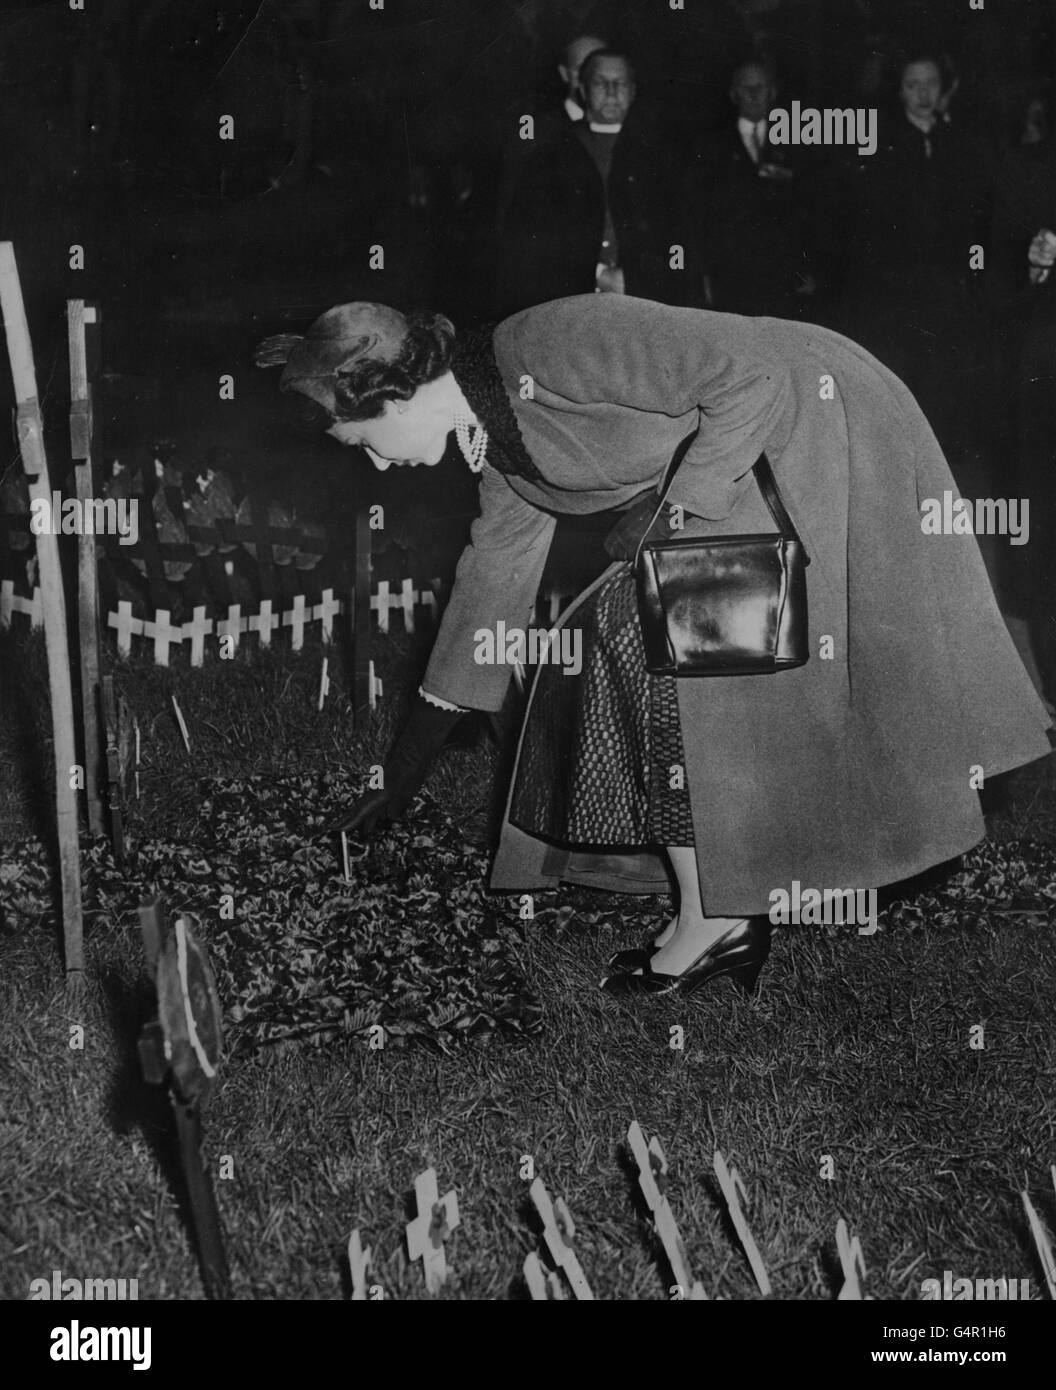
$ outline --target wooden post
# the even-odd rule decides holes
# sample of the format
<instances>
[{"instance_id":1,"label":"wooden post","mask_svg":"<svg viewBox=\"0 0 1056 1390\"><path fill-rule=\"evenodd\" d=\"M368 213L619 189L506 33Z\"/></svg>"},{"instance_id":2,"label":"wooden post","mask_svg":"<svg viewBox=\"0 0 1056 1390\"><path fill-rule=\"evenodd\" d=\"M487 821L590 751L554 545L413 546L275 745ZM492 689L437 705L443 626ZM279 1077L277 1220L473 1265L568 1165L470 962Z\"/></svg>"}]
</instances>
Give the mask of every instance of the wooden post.
<instances>
[{"instance_id":1,"label":"wooden post","mask_svg":"<svg viewBox=\"0 0 1056 1390\"><path fill-rule=\"evenodd\" d=\"M79 861L77 800L71 770L76 764L76 741L62 572L57 537L43 532L35 536L42 596L52 718L56 797L56 812L61 884L65 963L69 983L83 972L83 927ZM31 500L41 499L50 507L52 489L44 448L42 419L38 401L33 355L13 245L0 241L0 298L17 405L17 431L23 466L27 475Z\"/></svg>"},{"instance_id":2,"label":"wooden post","mask_svg":"<svg viewBox=\"0 0 1056 1390\"><path fill-rule=\"evenodd\" d=\"M78 605L82 719L85 766L85 787L89 829L93 835L105 834L105 825L99 782L101 756L100 741L100 672L98 579L95 536L82 532L78 538ZM67 301L71 396L70 423L71 451L75 466L76 496L82 504L94 498L91 451L93 428L91 389L88 380L85 324L96 323L96 310L78 298Z\"/></svg>"},{"instance_id":3,"label":"wooden post","mask_svg":"<svg viewBox=\"0 0 1056 1390\"><path fill-rule=\"evenodd\" d=\"M120 773L120 720L112 676L107 675L102 678L101 692L103 716L106 733L106 759L107 765L111 838L115 859L118 865L124 864L126 850L123 825L124 795Z\"/></svg>"}]
</instances>

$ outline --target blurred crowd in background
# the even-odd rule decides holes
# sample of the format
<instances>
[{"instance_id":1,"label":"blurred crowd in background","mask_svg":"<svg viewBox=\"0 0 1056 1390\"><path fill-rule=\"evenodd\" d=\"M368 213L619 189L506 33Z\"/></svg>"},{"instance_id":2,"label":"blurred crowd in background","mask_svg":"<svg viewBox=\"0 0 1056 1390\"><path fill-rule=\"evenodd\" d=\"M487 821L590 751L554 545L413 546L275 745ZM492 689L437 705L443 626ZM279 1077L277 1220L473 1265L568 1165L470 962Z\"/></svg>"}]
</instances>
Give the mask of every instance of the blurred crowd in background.
<instances>
[{"instance_id":1,"label":"blurred crowd in background","mask_svg":"<svg viewBox=\"0 0 1056 1390\"><path fill-rule=\"evenodd\" d=\"M27 1L4 11L0 67L6 97L0 199L6 231L20 247L31 310L56 327L67 294L96 295L108 306L110 364L162 373L180 355L199 362L247 347L262 325L301 324L332 303L360 297L445 311L460 325L488 322L535 303L573 293L626 293L699 308L804 319L843 331L882 358L917 394L966 494L1029 496L1033 536L1052 535L1056 425L1056 187L1056 7L1048 0L1007 0L978 8L957 0L683 0L456 0L269 0L257 5L174 0L99 0L82 12ZM769 112L799 106L877 111L877 148L773 144ZM1006 567L1008 601L1049 628L1055 547L1036 542ZM68 245L87 246L85 272L68 271ZM233 117L234 139L219 138L221 116Z\"/></svg>"}]
</instances>

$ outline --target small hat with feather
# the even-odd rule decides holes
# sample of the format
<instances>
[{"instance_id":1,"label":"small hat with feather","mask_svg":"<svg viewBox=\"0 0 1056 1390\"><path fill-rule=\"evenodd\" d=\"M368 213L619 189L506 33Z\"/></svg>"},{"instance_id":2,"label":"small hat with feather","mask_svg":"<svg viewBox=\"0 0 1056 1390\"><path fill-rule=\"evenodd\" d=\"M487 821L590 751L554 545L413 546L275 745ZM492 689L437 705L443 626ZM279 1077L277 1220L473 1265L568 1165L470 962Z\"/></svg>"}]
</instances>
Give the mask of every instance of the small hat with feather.
<instances>
[{"instance_id":1,"label":"small hat with feather","mask_svg":"<svg viewBox=\"0 0 1056 1390\"><path fill-rule=\"evenodd\" d=\"M278 385L283 392L293 391L308 396L332 415L336 413L335 385L339 377L363 362L392 362L399 356L409 325L404 315L388 306L367 302L355 302L333 307L316 320L304 335L278 334L261 341L253 358L258 367L284 366Z\"/></svg>"}]
</instances>

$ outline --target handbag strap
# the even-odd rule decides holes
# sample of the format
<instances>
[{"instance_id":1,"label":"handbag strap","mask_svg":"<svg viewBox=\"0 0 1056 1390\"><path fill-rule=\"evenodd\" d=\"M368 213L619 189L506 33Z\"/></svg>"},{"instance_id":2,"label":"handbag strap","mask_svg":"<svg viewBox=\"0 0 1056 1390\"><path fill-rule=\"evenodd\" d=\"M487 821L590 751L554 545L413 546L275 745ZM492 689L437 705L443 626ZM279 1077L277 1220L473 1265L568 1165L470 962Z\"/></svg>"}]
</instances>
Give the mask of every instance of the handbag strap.
<instances>
[{"instance_id":1,"label":"handbag strap","mask_svg":"<svg viewBox=\"0 0 1056 1390\"><path fill-rule=\"evenodd\" d=\"M756 461L752 469L764 501L780 534L788 540L799 541L798 534L780 496L770 463L764 450ZM688 435L678 444L667 471L657 505L650 523L639 539L635 555L636 567L644 543L660 515L676 474L699 431L699 427Z\"/></svg>"}]
</instances>

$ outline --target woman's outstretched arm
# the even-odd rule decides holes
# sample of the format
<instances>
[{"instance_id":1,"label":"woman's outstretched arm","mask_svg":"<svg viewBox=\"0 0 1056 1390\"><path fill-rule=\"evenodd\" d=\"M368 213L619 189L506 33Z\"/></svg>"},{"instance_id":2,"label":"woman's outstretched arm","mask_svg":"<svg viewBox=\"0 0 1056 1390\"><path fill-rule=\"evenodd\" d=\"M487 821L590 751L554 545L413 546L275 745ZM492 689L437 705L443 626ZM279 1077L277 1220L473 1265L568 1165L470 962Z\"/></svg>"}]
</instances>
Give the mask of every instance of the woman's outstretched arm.
<instances>
[{"instance_id":1,"label":"woman's outstretched arm","mask_svg":"<svg viewBox=\"0 0 1056 1390\"><path fill-rule=\"evenodd\" d=\"M507 664L478 664L474 656L482 648L477 634L484 628L497 638L500 621L508 629L528 627L532 622L532 613L555 526L554 518L520 498L500 473L486 464L480 480L480 514L471 527L471 538L458 563L455 580L421 687L424 693L461 707L492 712L501 709L512 671Z\"/></svg>"}]
</instances>

